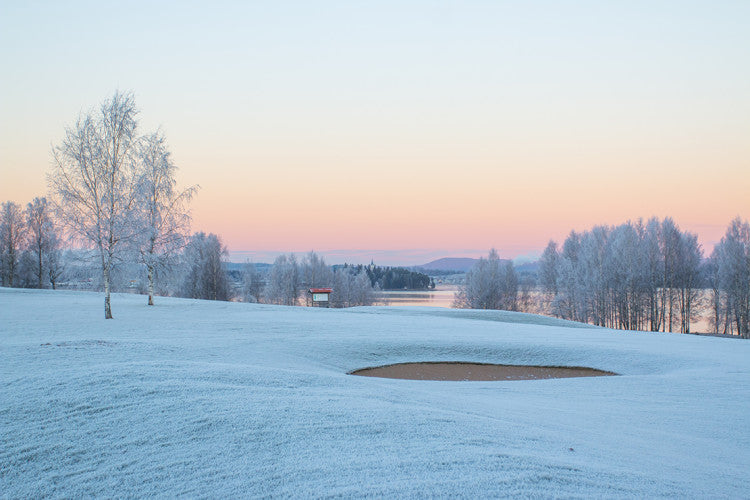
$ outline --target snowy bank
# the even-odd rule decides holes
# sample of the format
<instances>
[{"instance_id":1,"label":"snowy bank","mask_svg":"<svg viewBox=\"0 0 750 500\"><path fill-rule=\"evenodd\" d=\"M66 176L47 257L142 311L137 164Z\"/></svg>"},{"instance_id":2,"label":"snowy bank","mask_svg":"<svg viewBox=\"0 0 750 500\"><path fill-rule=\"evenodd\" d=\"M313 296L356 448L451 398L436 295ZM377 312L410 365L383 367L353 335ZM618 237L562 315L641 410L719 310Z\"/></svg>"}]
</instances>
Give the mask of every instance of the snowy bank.
<instances>
[{"instance_id":1,"label":"snowy bank","mask_svg":"<svg viewBox=\"0 0 750 500\"><path fill-rule=\"evenodd\" d=\"M334 310L158 298L156 307L147 307L143 296L113 295L114 320L104 321L99 294L0 289L0 493L3 497L144 496L234 497L239 496L611 496L750 497L750 425L750 342L736 339L615 331L522 314L421 308L362 308ZM502 382L444 382L383 379L346 375L357 368L415 361L466 361L488 363L590 367L618 373L622 376Z\"/></svg>"}]
</instances>

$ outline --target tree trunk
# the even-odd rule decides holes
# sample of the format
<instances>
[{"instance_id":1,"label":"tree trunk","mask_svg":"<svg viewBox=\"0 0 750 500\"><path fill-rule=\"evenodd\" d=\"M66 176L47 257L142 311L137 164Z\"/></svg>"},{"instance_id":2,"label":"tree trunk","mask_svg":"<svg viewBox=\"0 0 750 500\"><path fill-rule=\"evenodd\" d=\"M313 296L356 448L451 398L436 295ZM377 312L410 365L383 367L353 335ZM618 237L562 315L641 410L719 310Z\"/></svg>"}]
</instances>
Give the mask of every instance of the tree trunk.
<instances>
[{"instance_id":1,"label":"tree trunk","mask_svg":"<svg viewBox=\"0 0 750 500\"><path fill-rule=\"evenodd\" d=\"M714 307L715 323L715 333L720 333L722 320L721 313L722 313L721 306L721 295L717 295L715 299Z\"/></svg>"},{"instance_id":2,"label":"tree trunk","mask_svg":"<svg viewBox=\"0 0 750 500\"><path fill-rule=\"evenodd\" d=\"M8 263L9 265L8 286L12 288L14 284L15 264L15 253L14 249L10 248L8 253L9 257Z\"/></svg>"},{"instance_id":3,"label":"tree trunk","mask_svg":"<svg viewBox=\"0 0 750 500\"><path fill-rule=\"evenodd\" d=\"M104 279L104 285L105 299L104 303L105 315L105 319L111 319L113 318L111 310L110 293L110 271L109 266L105 266L103 275Z\"/></svg>"},{"instance_id":4,"label":"tree trunk","mask_svg":"<svg viewBox=\"0 0 750 500\"><path fill-rule=\"evenodd\" d=\"M154 289L154 281L153 277L154 271L153 265L147 265L148 273L148 305L153 307L154 303L153 299Z\"/></svg>"},{"instance_id":5,"label":"tree trunk","mask_svg":"<svg viewBox=\"0 0 750 500\"><path fill-rule=\"evenodd\" d=\"M38 288L41 289L43 288L43 281L42 274L43 269L42 258L42 251L40 248L38 251Z\"/></svg>"},{"instance_id":6,"label":"tree trunk","mask_svg":"<svg viewBox=\"0 0 750 500\"><path fill-rule=\"evenodd\" d=\"M661 292L661 331L664 332L666 331L666 285L663 285Z\"/></svg>"}]
</instances>

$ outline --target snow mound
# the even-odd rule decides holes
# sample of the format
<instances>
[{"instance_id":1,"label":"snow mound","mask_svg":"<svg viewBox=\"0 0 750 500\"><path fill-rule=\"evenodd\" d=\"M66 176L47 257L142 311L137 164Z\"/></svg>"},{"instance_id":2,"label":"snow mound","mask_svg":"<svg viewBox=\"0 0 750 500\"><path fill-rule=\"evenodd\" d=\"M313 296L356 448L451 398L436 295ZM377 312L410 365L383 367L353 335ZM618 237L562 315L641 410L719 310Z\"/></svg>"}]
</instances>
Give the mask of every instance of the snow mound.
<instances>
[{"instance_id":1,"label":"snow mound","mask_svg":"<svg viewBox=\"0 0 750 500\"><path fill-rule=\"evenodd\" d=\"M750 460L750 364L750 342L734 339L615 331L561 323L537 317L496 312L399 308L315 309L158 298L156 307L147 307L143 296L113 295L114 320L104 321L100 294L0 289L0 489L3 497L257 497L261 496L484 497L510 496L575 497L750 497L746 467ZM459 360L479 363L584 366L617 372L622 376L503 382L452 382L397 380L346 375L359 367L408 362Z\"/></svg>"}]
</instances>

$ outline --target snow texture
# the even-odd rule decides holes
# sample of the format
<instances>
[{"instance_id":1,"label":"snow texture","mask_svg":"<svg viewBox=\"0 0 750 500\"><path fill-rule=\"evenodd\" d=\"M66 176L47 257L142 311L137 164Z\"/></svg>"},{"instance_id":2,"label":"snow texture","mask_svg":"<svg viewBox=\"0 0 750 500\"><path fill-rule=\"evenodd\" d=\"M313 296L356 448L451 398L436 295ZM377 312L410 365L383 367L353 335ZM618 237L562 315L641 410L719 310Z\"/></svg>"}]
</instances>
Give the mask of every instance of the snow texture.
<instances>
[{"instance_id":1,"label":"snow texture","mask_svg":"<svg viewBox=\"0 0 750 500\"><path fill-rule=\"evenodd\" d=\"M158 298L156 307L147 307L143 296L113 294L114 320L102 320L101 295L95 293L0 290L0 497L105 497L332 497L750 497L750 342L734 339L576 327L571 323L523 314L419 308L371 307L335 310ZM346 375L357 368L413 361L467 361L487 363L584 366L616 372L622 376L503 382L448 382L383 379Z\"/></svg>"}]
</instances>

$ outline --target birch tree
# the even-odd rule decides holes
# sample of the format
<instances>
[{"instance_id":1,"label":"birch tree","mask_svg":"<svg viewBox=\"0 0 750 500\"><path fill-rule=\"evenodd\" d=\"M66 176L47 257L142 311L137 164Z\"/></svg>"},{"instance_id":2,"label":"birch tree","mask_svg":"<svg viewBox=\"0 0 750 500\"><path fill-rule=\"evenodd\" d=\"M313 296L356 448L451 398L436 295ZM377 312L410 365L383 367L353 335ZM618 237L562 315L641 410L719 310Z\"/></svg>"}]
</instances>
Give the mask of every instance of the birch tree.
<instances>
[{"instance_id":1,"label":"birch tree","mask_svg":"<svg viewBox=\"0 0 750 500\"><path fill-rule=\"evenodd\" d=\"M55 290L62 277L66 272L66 262L61 249L61 242L59 233L56 232L51 235L54 239L50 244L49 248L45 255L43 264L52 289Z\"/></svg>"},{"instance_id":2,"label":"birch tree","mask_svg":"<svg viewBox=\"0 0 750 500\"><path fill-rule=\"evenodd\" d=\"M217 235L198 232L191 237L183 253L183 257L188 267L179 293L181 297L211 300L230 300L230 290L224 264L224 258L228 252Z\"/></svg>"},{"instance_id":3,"label":"birch tree","mask_svg":"<svg viewBox=\"0 0 750 500\"><path fill-rule=\"evenodd\" d=\"M324 262L326 261L312 250L303 259L300 266L300 274L301 284L307 288L317 288L330 286L333 279L331 268ZM305 294L309 306L311 298L309 294Z\"/></svg>"},{"instance_id":4,"label":"birch tree","mask_svg":"<svg viewBox=\"0 0 750 500\"><path fill-rule=\"evenodd\" d=\"M282 305L297 305L298 296L301 283L299 266L294 254L286 255L282 254L276 258L270 272L268 286L266 287L265 298L267 302Z\"/></svg>"},{"instance_id":5,"label":"birch tree","mask_svg":"<svg viewBox=\"0 0 750 500\"><path fill-rule=\"evenodd\" d=\"M354 268L345 267L334 270L332 278L333 286L333 291L330 297L330 306L336 308L340 308L372 305L375 301L375 292L370 279L366 271L362 269L357 272Z\"/></svg>"},{"instance_id":6,"label":"birch tree","mask_svg":"<svg viewBox=\"0 0 750 500\"><path fill-rule=\"evenodd\" d=\"M349 304L351 306L366 306L374 304L374 290L370 279L365 271L361 270L354 276L350 287L349 288L350 295Z\"/></svg>"},{"instance_id":7,"label":"birch tree","mask_svg":"<svg viewBox=\"0 0 750 500\"><path fill-rule=\"evenodd\" d=\"M100 262L104 292L104 310L106 319L112 319L110 296L112 266L127 244L132 242L136 233L136 226L133 212L138 188L139 175L136 151L137 111L132 93L116 92L113 97L103 102L97 111L91 111L80 116L74 125L66 129L62 143L52 149L54 167L49 177L49 184L59 210L61 222L80 241L95 248Z\"/></svg>"},{"instance_id":8,"label":"birch tree","mask_svg":"<svg viewBox=\"0 0 750 500\"><path fill-rule=\"evenodd\" d=\"M662 331L673 331L676 317L675 297L674 293L676 278L675 270L677 266L678 253L680 242L680 233L674 221L670 216L663 220L661 227L660 240L662 255L663 271L661 287Z\"/></svg>"},{"instance_id":9,"label":"birch tree","mask_svg":"<svg viewBox=\"0 0 750 500\"><path fill-rule=\"evenodd\" d=\"M260 274L257 270L254 264L250 262L247 262L243 265L241 274L242 278L242 285L241 290L243 302L257 303L261 299L264 283Z\"/></svg>"},{"instance_id":10,"label":"birch tree","mask_svg":"<svg viewBox=\"0 0 750 500\"><path fill-rule=\"evenodd\" d=\"M138 254L141 261L146 268L148 281L148 305L154 305L154 284L157 268L165 268L169 266L177 252L184 247L186 238L190 225L190 217L187 206L198 186L193 186L181 191L177 189L175 177L177 168L173 161L164 137L159 131L141 138L138 149L138 158L140 171L139 186L137 201L140 230L137 245Z\"/></svg>"},{"instance_id":11,"label":"birch tree","mask_svg":"<svg viewBox=\"0 0 750 500\"><path fill-rule=\"evenodd\" d=\"M615 328L630 329L673 330L679 322L680 331L687 333L698 309L701 281L700 273L702 254L695 235L681 232L672 219L667 218L662 221L652 217L645 226L642 220L628 222L615 227L597 226L581 233L571 232L557 257L557 293L552 302L553 312L563 318ZM550 263L554 255L554 246L548 247L543 256L540 272L540 283L546 291L550 289Z\"/></svg>"},{"instance_id":12,"label":"birch tree","mask_svg":"<svg viewBox=\"0 0 750 500\"><path fill-rule=\"evenodd\" d=\"M312 250L303 258L300 269L302 284L308 287L325 287L330 285L332 278L331 268L324 262L326 261Z\"/></svg>"},{"instance_id":13,"label":"birch tree","mask_svg":"<svg viewBox=\"0 0 750 500\"><path fill-rule=\"evenodd\" d=\"M660 295L661 270L664 265L663 260L663 255L660 249L660 223L658 219L653 217L646 224L644 235L644 249L647 269L646 290L647 312L649 319L649 329L652 331L658 331L663 320L663 310L659 307L660 301L659 299Z\"/></svg>"},{"instance_id":14,"label":"birch tree","mask_svg":"<svg viewBox=\"0 0 750 500\"><path fill-rule=\"evenodd\" d=\"M353 286L353 277L348 268L337 268L333 274L333 290L330 296L330 307L339 308L349 307L352 293L351 289Z\"/></svg>"},{"instance_id":15,"label":"birch tree","mask_svg":"<svg viewBox=\"0 0 750 500\"><path fill-rule=\"evenodd\" d=\"M607 285L607 277L605 272L607 248L609 241L609 228L602 226L595 226L592 230L582 233L579 261L579 277L578 282L581 286L579 290L579 305L578 310L582 321L591 321L597 325L604 325L608 316Z\"/></svg>"},{"instance_id":16,"label":"birch tree","mask_svg":"<svg viewBox=\"0 0 750 500\"><path fill-rule=\"evenodd\" d=\"M25 236L23 216L20 205L9 201L3 203L0 212L0 279L2 286L10 287L17 286L17 278L20 255Z\"/></svg>"},{"instance_id":17,"label":"birch tree","mask_svg":"<svg viewBox=\"0 0 750 500\"><path fill-rule=\"evenodd\" d=\"M554 297L558 293L559 253L558 255L557 245L554 241L550 240L540 259L539 272L539 282L544 292Z\"/></svg>"},{"instance_id":18,"label":"birch tree","mask_svg":"<svg viewBox=\"0 0 750 500\"><path fill-rule=\"evenodd\" d=\"M49 205L46 198L37 198L27 205L25 216L28 233L28 249L34 256L34 270L37 288L44 288L44 280L49 280L48 265L55 262L51 254L58 251L59 241ZM59 271L55 270L53 275Z\"/></svg>"},{"instance_id":19,"label":"birch tree","mask_svg":"<svg viewBox=\"0 0 750 500\"><path fill-rule=\"evenodd\" d=\"M581 251L581 236L573 230L563 243L558 265L558 293L553 300L553 309L558 316L567 319L582 321L582 300L583 288L581 266L579 258Z\"/></svg>"},{"instance_id":20,"label":"birch tree","mask_svg":"<svg viewBox=\"0 0 750 500\"><path fill-rule=\"evenodd\" d=\"M465 282L456 295L456 306L474 309L496 309L515 310L517 303L518 282L512 262L508 261L502 262L499 258L497 251L493 248L486 259L482 257L466 275Z\"/></svg>"},{"instance_id":21,"label":"birch tree","mask_svg":"<svg viewBox=\"0 0 750 500\"><path fill-rule=\"evenodd\" d=\"M730 224L725 235L717 246L714 253L718 272L718 284L724 296L725 306L725 312L724 333L730 333L734 330L744 338L750 338L750 224L737 217Z\"/></svg>"},{"instance_id":22,"label":"birch tree","mask_svg":"<svg viewBox=\"0 0 750 500\"><path fill-rule=\"evenodd\" d=\"M697 317L696 309L699 304L700 272L702 253L695 234L682 232L677 250L677 255L675 271L675 280L677 300L680 313L680 333L690 333L691 322Z\"/></svg>"}]
</instances>

